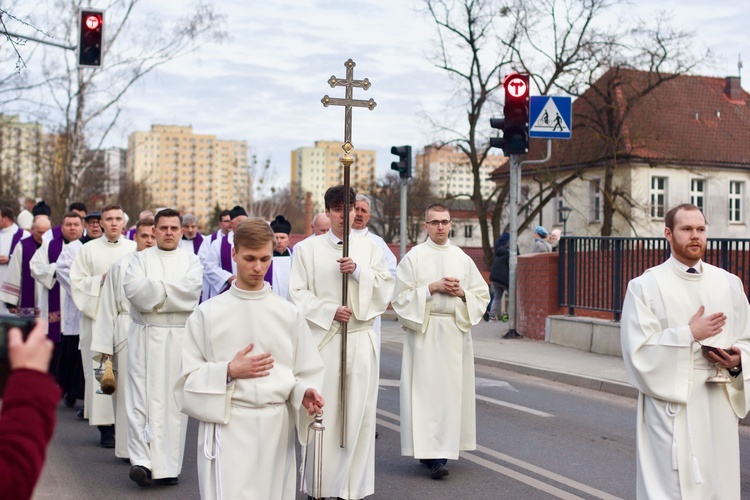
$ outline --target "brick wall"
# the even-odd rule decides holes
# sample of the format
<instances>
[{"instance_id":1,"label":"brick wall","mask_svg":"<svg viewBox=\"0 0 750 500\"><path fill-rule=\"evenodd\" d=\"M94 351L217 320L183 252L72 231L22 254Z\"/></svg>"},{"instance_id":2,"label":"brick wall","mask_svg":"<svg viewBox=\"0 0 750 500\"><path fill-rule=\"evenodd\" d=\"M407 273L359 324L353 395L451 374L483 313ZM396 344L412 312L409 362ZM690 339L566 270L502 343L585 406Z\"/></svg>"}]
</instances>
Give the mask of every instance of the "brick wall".
<instances>
[{"instance_id":1,"label":"brick wall","mask_svg":"<svg viewBox=\"0 0 750 500\"><path fill-rule=\"evenodd\" d=\"M565 314L566 310L557 306L557 281L558 273L557 269L558 253L527 254L518 257L517 278L517 290L518 304L516 329L518 333L529 339L540 340L545 340L545 322L548 315L556 315Z\"/></svg>"}]
</instances>

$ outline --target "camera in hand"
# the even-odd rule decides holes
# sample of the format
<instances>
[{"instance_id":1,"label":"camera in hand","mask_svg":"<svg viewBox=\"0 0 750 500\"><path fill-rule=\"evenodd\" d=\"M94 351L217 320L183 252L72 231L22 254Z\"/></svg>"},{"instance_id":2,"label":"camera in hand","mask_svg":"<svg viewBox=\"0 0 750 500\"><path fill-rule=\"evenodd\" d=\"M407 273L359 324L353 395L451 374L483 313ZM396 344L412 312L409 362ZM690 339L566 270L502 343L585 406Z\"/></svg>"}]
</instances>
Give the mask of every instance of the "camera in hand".
<instances>
[{"instance_id":1,"label":"camera in hand","mask_svg":"<svg viewBox=\"0 0 750 500\"><path fill-rule=\"evenodd\" d=\"M8 344L9 330L14 327L19 328L25 341L35 324L35 318L22 317L11 315L0 314L0 397L2 397L8 376L10 372L10 368L8 350Z\"/></svg>"}]
</instances>

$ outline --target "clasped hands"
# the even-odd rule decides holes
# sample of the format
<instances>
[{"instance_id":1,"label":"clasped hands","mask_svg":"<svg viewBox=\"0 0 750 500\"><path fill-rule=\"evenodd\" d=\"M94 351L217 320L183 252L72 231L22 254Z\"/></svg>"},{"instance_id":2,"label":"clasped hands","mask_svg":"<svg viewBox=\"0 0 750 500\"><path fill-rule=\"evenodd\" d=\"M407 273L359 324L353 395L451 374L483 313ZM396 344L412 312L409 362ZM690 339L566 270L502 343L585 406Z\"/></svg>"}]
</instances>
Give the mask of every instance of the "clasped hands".
<instances>
[{"instance_id":1,"label":"clasped hands","mask_svg":"<svg viewBox=\"0 0 750 500\"><path fill-rule=\"evenodd\" d=\"M430 294L443 293L464 299L465 297L465 292L461 286L459 278L449 277L445 277L440 280L432 283L429 286Z\"/></svg>"},{"instance_id":2,"label":"clasped hands","mask_svg":"<svg viewBox=\"0 0 750 500\"><path fill-rule=\"evenodd\" d=\"M233 379L260 378L270 375L270 371L273 367L274 361L270 353L265 353L254 355L249 355L255 346L251 343L246 347L238 352L232 360L227 364L227 375ZM310 415L320 413L324 405L324 401L321 395L313 388L308 388L304 394L302 403Z\"/></svg>"},{"instance_id":3,"label":"clasped hands","mask_svg":"<svg viewBox=\"0 0 750 500\"><path fill-rule=\"evenodd\" d=\"M713 337L721 332L726 322L727 317L724 313L718 312L704 317L705 307L701 306L688 323L694 339L698 342ZM732 346L733 347L721 347L722 351L702 352L703 356L709 361L728 369L740 366L741 362L740 350Z\"/></svg>"}]
</instances>

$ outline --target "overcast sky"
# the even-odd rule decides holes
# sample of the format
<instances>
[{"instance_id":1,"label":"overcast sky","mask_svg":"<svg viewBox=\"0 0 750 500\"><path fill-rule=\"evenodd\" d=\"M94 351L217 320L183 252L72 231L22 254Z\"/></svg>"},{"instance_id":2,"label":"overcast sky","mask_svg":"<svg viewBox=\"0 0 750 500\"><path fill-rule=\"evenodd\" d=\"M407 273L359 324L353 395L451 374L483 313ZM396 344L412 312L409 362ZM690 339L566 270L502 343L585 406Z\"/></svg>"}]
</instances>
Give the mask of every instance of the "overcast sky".
<instances>
[{"instance_id":1,"label":"overcast sky","mask_svg":"<svg viewBox=\"0 0 750 500\"><path fill-rule=\"evenodd\" d=\"M391 164L390 146L412 144L415 150L436 138L424 114L440 118L452 94L451 81L427 59L435 48L435 27L417 10L423 8L420 0L224 0L215 2L227 17L226 30L231 38L220 45L208 44L196 53L163 66L139 84L126 98L127 106L117 129L108 144L126 148L128 133L148 130L152 124L192 125L195 132L213 134L225 139L245 139L260 161L271 158L277 185L288 182L291 149L312 145L316 139L343 140L343 108L335 107L324 108L319 100L325 95L343 97L344 88L331 89L326 82L330 76L345 77L344 62L351 57L356 63L355 78L369 78L372 85L368 92L355 88L355 98L376 99L377 109L354 108L353 141L355 148L378 150L378 175L386 174ZM737 60L740 53L750 64L750 39L747 35L750 13L746 0L710 3L705 0L636 0L613 11L608 22L617 22L617 12L648 19L662 10L670 11L675 28L696 32L696 47L712 47L716 63L698 72L714 76L738 75ZM185 7L185 0L150 0L142 2L141 9L159 9L166 15ZM748 67L743 69L744 87L748 89Z\"/></svg>"}]
</instances>

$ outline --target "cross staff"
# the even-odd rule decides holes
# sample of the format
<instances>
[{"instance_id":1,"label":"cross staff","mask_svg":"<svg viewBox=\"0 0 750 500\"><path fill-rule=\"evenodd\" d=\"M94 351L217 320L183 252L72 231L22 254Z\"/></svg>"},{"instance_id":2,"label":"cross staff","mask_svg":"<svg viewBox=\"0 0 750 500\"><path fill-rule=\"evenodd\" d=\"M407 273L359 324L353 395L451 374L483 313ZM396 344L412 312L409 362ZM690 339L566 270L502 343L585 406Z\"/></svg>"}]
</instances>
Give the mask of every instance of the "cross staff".
<instances>
[{"instance_id":1,"label":"cross staff","mask_svg":"<svg viewBox=\"0 0 750 500\"><path fill-rule=\"evenodd\" d=\"M358 87L368 91L371 82L366 78L362 80L354 80L353 73L356 63L350 58L344 64L347 69L346 79L342 80L332 75L328 81L330 87L344 86L346 90L344 99L330 97L326 94L321 101L325 108L331 105L344 106L345 110L343 155L340 160L343 169L344 187L344 209L343 246L342 250L344 259L349 256L349 211L352 201L350 197L350 170L353 160L350 154L353 148L351 140L352 122L352 107L365 107L372 110L376 107L376 103L373 99L365 100L353 99L353 88ZM341 422L340 447L346 447L345 431L346 427L346 401L347 379L346 371L347 363L347 323L342 323L341 358L341 374L339 387L340 393L340 412ZM343 307L348 307L348 274L342 274L342 303Z\"/></svg>"}]
</instances>

